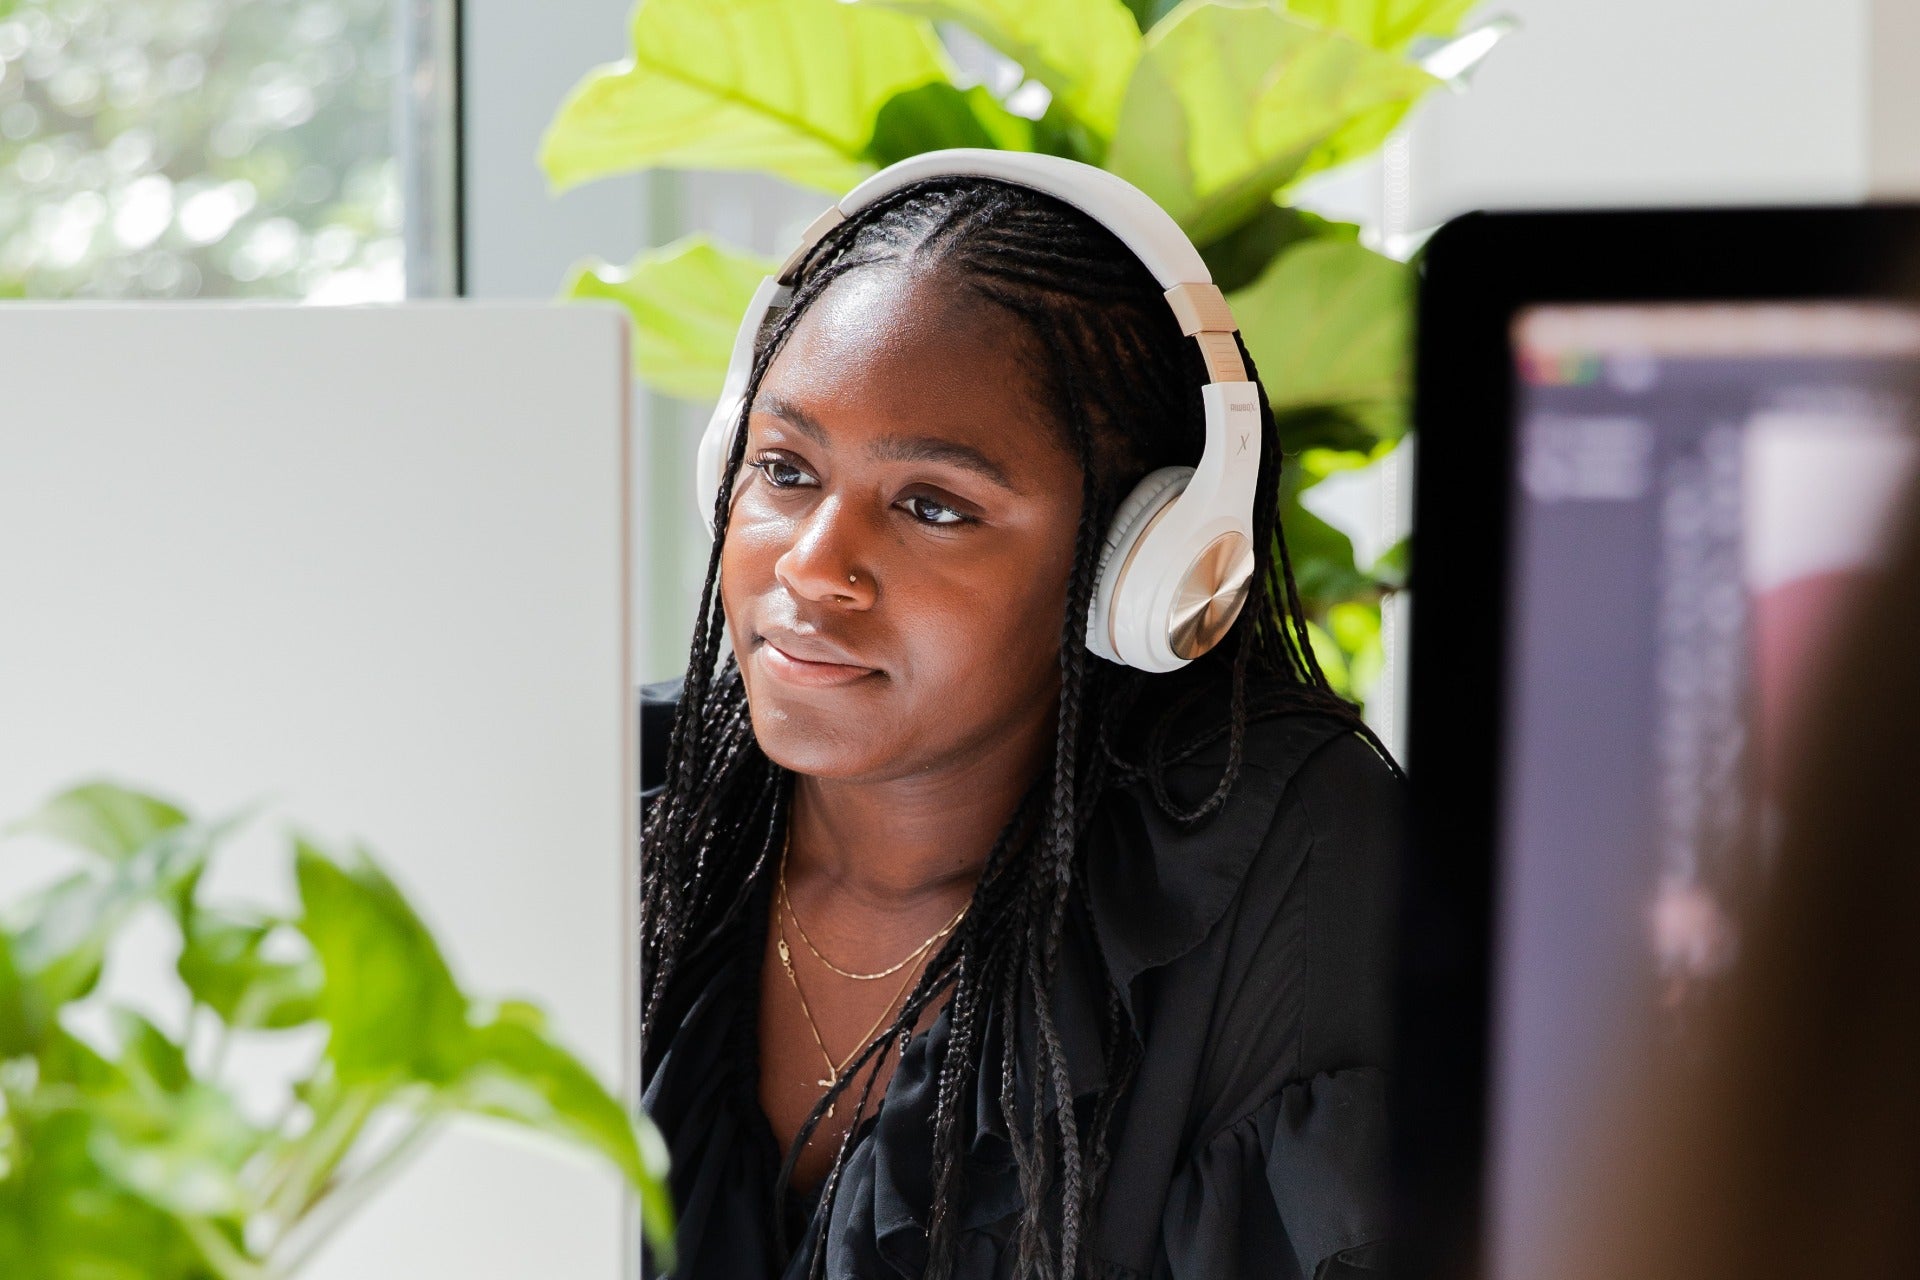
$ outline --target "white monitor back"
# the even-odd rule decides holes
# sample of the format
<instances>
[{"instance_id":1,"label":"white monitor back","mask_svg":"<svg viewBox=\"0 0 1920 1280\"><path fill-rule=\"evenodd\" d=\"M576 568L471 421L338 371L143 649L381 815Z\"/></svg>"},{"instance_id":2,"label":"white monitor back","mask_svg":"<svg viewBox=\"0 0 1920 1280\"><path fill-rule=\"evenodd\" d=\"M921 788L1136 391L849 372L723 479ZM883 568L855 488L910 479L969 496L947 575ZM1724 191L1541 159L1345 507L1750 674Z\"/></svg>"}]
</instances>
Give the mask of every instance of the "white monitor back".
<instances>
[{"instance_id":1,"label":"white monitor back","mask_svg":"<svg viewBox=\"0 0 1920 1280\"><path fill-rule=\"evenodd\" d=\"M557 1031L607 1082L631 1085L628 903L637 771L629 641L627 332L613 308L454 303L342 308L212 304L0 304L0 823L24 814L60 787L97 775L160 792L209 817L265 795L271 805L209 873L208 894L291 903L283 834L293 824L338 844L364 838L436 931L462 984L480 995L526 995L548 1008ZM574 1154L477 1120L447 1131L315 1259L309 1280L616 1277L623 1266L627 1208L616 1176ZM173 954L157 919L111 957L105 983L177 1030L186 1003L168 1004ZM233 1059L242 1087L264 1091L316 1046L271 1043ZM0 867L0 902L52 875L59 855L14 841Z\"/></svg>"}]
</instances>

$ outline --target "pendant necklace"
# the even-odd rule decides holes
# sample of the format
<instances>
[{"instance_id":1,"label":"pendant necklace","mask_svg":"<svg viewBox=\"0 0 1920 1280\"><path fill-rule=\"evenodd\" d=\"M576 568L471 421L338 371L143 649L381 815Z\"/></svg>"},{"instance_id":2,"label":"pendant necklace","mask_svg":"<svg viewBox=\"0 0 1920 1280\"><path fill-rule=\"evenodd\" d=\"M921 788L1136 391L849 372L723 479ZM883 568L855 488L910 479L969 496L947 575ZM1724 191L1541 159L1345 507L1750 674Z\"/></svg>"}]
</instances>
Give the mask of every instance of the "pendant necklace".
<instances>
[{"instance_id":1,"label":"pendant necklace","mask_svg":"<svg viewBox=\"0 0 1920 1280\"><path fill-rule=\"evenodd\" d=\"M778 957L794 991L804 1017L828 1070L828 1077L816 1081L818 1086L830 1089L853 1061L866 1049L917 973L917 966L908 972L879 1016L844 1061L836 1065L828 1050L798 981L786 935L785 922L790 917L806 946L822 964L841 976L864 981L887 977L923 957L936 942L956 927L970 905L965 906L940 930L928 938L900 962L874 974L856 974L840 969L822 956L807 937L787 895L784 874L790 839L790 826L783 847L778 876L778 908L779 934L776 943ZM826 1115L831 1118L835 1112L835 1104L829 1103Z\"/></svg>"}]
</instances>

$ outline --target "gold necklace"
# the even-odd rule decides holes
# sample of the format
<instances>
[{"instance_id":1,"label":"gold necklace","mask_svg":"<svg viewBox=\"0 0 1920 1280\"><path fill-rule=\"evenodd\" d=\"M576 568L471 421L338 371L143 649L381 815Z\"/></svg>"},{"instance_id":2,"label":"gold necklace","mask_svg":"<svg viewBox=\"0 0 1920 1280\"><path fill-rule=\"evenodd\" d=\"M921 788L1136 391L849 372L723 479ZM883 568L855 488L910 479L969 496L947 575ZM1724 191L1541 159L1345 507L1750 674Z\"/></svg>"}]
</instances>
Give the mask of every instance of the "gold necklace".
<instances>
[{"instance_id":1,"label":"gold necklace","mask_svg":"<svg viewBox=\"0 0 1920 1280\"><path fill-rule=\"evenodd\" d=\"M867 974L853 973L840 968L827 959L811 941L792 906L787 890L784 873L790 841L791 829L789 825L783 843L783 850L778 872L778 896L786 914L791 917L804 945L820 962L834 973L851 980L870 981L885 978L918 959L936 942L954 929L970 907L971 902L966 903L943 927L896 964L875 973Z\"/></svg>"},{"instance_id":2,"label":"gold necklace","mask_svg":"<svg viewBox=\"0 0 1920 1280\"><path fill-rule=\"evenodd\" d=\"M784 970L794 990L803 1015L828 1068L829 1076L815 1082L821 1088L831 1088L854 1060L865 1050L887 1018L915 975L912 971L902 981L879 1016L857 1043L855 1049L837 1066L827 1049L799 983L793 966L784 928L787 913L781 912L779 916L780 935L777 941L777 951ZM830 1103L826 1115L834 1116L835 1106Z\"/></svg>"},{"instance_id":3,"label":"gold necklace","mask_svg":"<svg viewBox=\"0 0 1920 1280\"><path fill-rule=\"evenodd\" d=\"M902 961L875 975L855 975L839 969L818 952L807 939L787 896L784 875L791 835L790 825L783 836L783 848L778 871L779 903L777 914L779 933L776 944L778 957L793 989L811 1034L828 1068L829 1076L816 1082L819 1087L831 1088L848 1067L868 1046L915 976L917 971L909 971L879 1016L846 1059L836 1066L825 1044L797 978L785 932L785 922L790 916L810 951L830 969L843 976L863 980L888 976L927 951L935 941L955 927L966 911L966 906L945 926ZM826 1115L831 1118L835 1112L835 1104L830 1103Z\"/></svg>"}]
</instances>

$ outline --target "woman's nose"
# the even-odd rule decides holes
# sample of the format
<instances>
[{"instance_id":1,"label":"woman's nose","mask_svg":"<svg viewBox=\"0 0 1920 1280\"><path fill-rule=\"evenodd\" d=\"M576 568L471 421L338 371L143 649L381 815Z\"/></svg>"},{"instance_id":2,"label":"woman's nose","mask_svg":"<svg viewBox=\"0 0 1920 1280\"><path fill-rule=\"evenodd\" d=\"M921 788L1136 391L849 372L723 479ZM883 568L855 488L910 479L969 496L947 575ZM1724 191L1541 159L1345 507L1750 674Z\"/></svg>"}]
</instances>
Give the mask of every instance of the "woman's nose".
<instances>
[{"instance_id":1,"label":"woman's nose","mask_svg":"<svg viewBox=\"0 0 1920 1280\"><path fill-rule=\"evenodd\" d=\"M835 600L856 607L865 607L872 602L875 585L872 572L860 550L863 543L858 519L841 497L827 496L796 524L796 538L774 563L775 578L793 594L812 600Z\"/></svg>"}]
</instances>

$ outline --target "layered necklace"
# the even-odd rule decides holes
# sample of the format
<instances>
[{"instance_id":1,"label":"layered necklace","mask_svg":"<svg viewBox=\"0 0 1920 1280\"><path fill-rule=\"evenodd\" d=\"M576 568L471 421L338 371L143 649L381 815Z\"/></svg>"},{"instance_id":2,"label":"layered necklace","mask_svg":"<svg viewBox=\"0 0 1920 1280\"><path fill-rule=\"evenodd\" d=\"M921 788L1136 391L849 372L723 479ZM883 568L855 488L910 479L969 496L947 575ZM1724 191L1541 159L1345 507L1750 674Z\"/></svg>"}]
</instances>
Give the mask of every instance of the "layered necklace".
<instances>
[{"instance_id":1,"label":"layered necklace","mask_svg":"<svg viewBox=\"0 0 1920 1280\"><path fill-rule=\"evenodd\" d=\"M827 1076L815 1082L824 1089L831 1088L871 1041L893 1011L918 971L917 962L926 956L935 944L953 931L972 903L966 904L940 929L898 962L875 973L857 973L840 968L824 956L807 935L792 906L786 887L785 872L792 831L789 824L784 840L777 878L777 900L779 911L779 934L776 945L778 957L795 992L800 1008L827 1067ZM786 932L789 919L803 944L827 969L840 976L855 981L879 981L905 969L906 974L879 1016L845 1059L836 1064L828 1050L795 973ZM834 1105L830 1104L827 1111L829 1117L834 1116Z\"/></svg>"}]
</instances>

